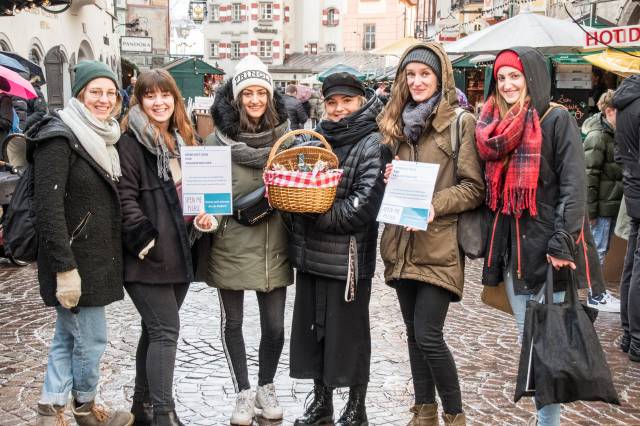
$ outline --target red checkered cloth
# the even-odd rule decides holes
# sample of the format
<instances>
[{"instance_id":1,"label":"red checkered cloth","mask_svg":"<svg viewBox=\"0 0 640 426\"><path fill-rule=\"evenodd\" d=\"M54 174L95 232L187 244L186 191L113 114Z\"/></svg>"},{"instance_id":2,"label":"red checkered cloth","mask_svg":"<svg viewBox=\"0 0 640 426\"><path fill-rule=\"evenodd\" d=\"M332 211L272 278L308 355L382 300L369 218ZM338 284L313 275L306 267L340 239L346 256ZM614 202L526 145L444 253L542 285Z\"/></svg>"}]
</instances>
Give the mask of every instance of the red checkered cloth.
<instances>
[{"instance_id":1,"label":"red checkered cloth","mask_svg":"<svg viewBox=\"0 0 640 426\"><path fill-rule=\"evenodd\" d=\"M343 174L343 169L336 169L317 173L314 178L311 172L285 171L267 170L263 175L264 182L267 187L272 186L295 188L329 188L337 186Z\"/></svg>"}]
</instances>

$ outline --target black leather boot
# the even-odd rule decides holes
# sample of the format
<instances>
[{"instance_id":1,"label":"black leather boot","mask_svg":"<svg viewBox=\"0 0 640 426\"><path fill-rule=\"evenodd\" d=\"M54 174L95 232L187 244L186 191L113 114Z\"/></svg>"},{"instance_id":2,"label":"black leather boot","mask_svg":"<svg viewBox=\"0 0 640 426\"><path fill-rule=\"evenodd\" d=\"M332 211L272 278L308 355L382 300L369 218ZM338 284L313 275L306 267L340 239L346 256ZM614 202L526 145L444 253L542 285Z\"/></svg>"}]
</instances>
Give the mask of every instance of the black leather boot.
<instances>
[{"instance_id":1,"label":"black leather boot","mask_svg":"<svg viewBox=\"0 0 640 426\"><path fill-rule=\"evenodd\" d=\"M175 411L164 413L153 413L153 420L151 424L153 426L185 426L178 418Z\"/></svg>"},{"instance_id":2,"label":"black leather boot","mask_svg":"<svg viewBox=\"0 0 640 426\"><path fill-rule=\"evenodd\" d=\"M325 386L320 380L314 380L313 399L309 405L307 406L303 415L295 420L294 425L298 426L307 425L316 425L331 424L333 421L333 388Z\"/></svg>"},{"instance_id":3,"label":"black leather boot","mask_svg":"<svg viewBox=\"0 0 640 426\"><path fill-rule=\"evenodd\" d=\"M628 353L631 341L631 337L629 333L630 332L625 331L622 336L620 344L620 348L624 353Z\"/></svg>"},{"instance_id":4,"label":"black leather boot","mask_svg":"<svg viewBox=\"0 0 640 426\"><path fill-rule=\"evenodd\" d=\"M153 414L152 405L150 402L145 402L134 400L130 412L135 416L134 426L151 426L153 418Z\"/></svg>"},{"instance_id":5,"label":"black leather boot","mask_svg":"<svg viewBox=\"0 0 640 426\"><path fill-rule=\"evenodd\" d=\"M368 421L366 411L366 404L365 404L367 385L350 386L349 395L349 399L345 407L339 420L334 424L337 426L368 426Z\"/></svg>"}]
</instances>

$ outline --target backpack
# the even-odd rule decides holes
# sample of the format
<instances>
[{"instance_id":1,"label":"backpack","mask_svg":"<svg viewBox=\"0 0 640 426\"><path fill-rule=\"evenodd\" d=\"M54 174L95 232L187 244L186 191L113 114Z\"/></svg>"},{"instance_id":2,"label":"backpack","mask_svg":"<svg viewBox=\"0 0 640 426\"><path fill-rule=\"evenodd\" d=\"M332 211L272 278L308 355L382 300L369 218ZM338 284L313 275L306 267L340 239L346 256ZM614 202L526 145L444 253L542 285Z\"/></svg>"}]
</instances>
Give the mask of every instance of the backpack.
<instances>
[{"instance_id":1,"label":"backpack","mask_svg":"<svg viewBox=\"0 0 640 426\"><path fill-rule=\"evenodd\" d=\"M4 213L2 224L3 228L4 250L7 256L14 259L26 262L33 262L37 260L38 242L38 234L36 226L36 219L34 189L34 168L33 161L29 160L18 182L8 207Z\"/></svg>"}]
</instances>

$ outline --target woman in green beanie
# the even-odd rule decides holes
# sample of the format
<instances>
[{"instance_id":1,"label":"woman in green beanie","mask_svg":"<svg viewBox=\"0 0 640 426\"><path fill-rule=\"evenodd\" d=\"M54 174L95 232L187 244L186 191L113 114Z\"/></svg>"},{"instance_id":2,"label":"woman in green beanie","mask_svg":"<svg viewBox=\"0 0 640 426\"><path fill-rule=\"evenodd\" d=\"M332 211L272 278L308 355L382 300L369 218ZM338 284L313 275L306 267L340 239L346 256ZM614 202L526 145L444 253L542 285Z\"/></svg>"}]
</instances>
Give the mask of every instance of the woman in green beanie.
<instances>
[{"instance_id":1,"label":"woman in green beanie","mask_svg":"<svg viewBox=\"0 0 640 426\"><path fill-rule=\"evenodd\" d=\"M37 426L67 425L64 415L70 392L73 396L72 411L78 426L129 426L135 420L130 412L108 410L95 403L100 371L100 361L107 342L105 306L123 298L121 225L122 217L116 184L121 174L119 158L115 146L120 136L119 124L115 119L121 107L116 75L105 64L95 61L82 61L75 68L75 80L72 90L73 96L62 110L49 114L31 127L27 135L33 149L34 195L39 242L37 263L41 297L46 305L55 307L57 315L54 337L51 343L43 388L38 408Z\"/></svg>"}]
</instances>

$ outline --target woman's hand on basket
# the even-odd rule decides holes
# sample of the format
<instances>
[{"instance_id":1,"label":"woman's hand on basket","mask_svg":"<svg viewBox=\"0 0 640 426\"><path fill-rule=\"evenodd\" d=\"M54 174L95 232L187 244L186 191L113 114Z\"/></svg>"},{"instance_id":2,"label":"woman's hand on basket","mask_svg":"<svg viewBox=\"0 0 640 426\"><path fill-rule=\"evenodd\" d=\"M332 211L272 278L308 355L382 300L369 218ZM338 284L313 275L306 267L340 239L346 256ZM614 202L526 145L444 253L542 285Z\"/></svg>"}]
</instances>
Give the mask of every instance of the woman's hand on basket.
<instances>
[{"instance_id":1,"label":"woman's hand on basket","mask_svg":"<svg viewBox=\"0 0 640 426\"><path fill-rule=\"evenodd\" d=\"M216 230L218 225L218 222L214 216L210 214L204 212L200 212L194 220L194 224L197 229L202 232L212 232Z\"/></svg>"},{"instance_id":2,"label":"woman's hand on basket","mask_svg":"<svg viewBox=\"0 0 640 426\"><path fill-rule=\"evenodd\" d=\"M435 217L435 211L432 204L430 204L428 220L428 223L434 222L433 221ZM416 228L407 226L406 228L405 226L405 231L411 232L422 231L421 229Z\"/></svg>"},{"instance_id":3,"label":"woman's hand on basket","mask_svg":"<svg viewBox=\"0 0 640 426\"><path fill-rule=\"evenodd\" d=\"M391 163L387 163L385 167L384 178L384 183L387 184L390 177L393 170L393 164ZM399 157L395 155L394 160L399 160Z\"/></svg>"},{"instance_id":4,"label":"woman's hand on basket","mask_svg":"<svg viewBox=\"0 0 640 426\"><path fill-rule=\"evenodd\" d=\"M548 263L549 263L553 266L555 270L558 270L563 267L569 267L573 270L575 270L576 266L574 262L567 260L558 258L548 255L546 255Z\"/></svg>"}]
</instances>

